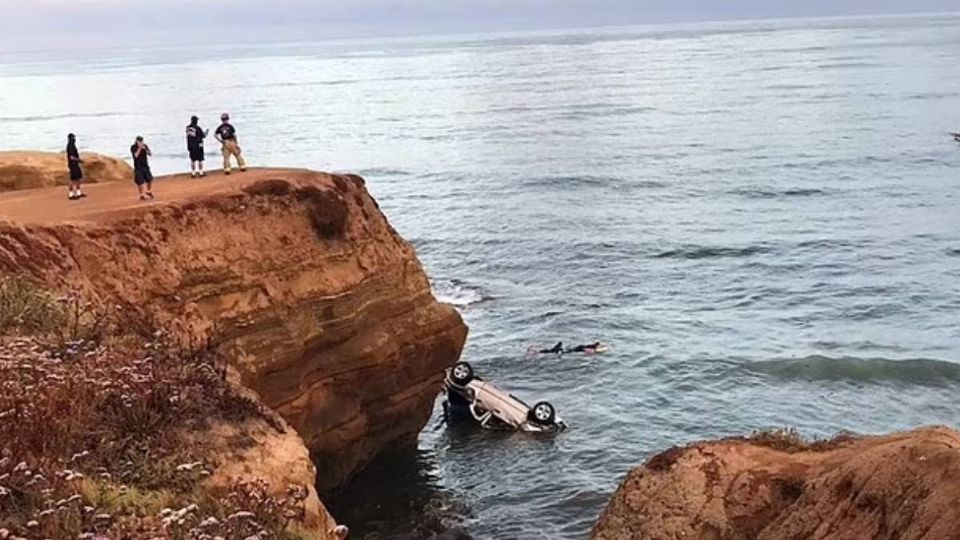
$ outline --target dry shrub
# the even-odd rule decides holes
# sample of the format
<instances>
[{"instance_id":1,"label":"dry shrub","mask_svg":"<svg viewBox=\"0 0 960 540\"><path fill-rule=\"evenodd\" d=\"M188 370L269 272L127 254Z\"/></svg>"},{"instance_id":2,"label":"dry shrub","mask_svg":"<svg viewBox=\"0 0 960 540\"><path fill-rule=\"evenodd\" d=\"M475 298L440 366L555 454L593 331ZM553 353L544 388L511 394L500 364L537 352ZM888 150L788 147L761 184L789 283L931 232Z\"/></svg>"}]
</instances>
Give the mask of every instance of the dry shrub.
<instances>
[{"instance_id":1,"label":"dry shrub","mask_svg":"<svg viewBox=\"0 0 960 540\"><path fill-rule=\"evenodd\" d=\"M60 356L72 356L84 352L90 347L101 342L113 329L111 314L105 310L75 293L57 295L45 290L30 280L19 276L0 276L0 337L14 335L26 335L38 337Z\"/></svg>"},{"instance_id":2,"label":"dry shrub","mask_svg":"<svg viewBox=\"0 0 960 540\"><path fill-rule=\"evenodd\" d=\"M64 309L56 300L54 296L43 291L26 279L15 277L1 277L0 282L0 333L6 334L16 332L21 332L29 334L47 334L55 327L61 325L66 318Z\"/></svg>"},{"instance_id":3,"label":"dry shrub","mask_svg":"<svg viewBox=\"0 0 960 540\"><path fill-rule=\"evenodd\" d=\"M789 453L794 453L809 450L811 443L802 436L796 428L789 427L771 429L754 431L748 440L754 444Z\"/></svg>"},{"instance_id":4,"label":"dry shrub","mask_svg":"<svg viewBox=\"0 0 960 540\"><path fill-rule=\"evenodd\" d=\"M21 337L0 337L0 538L111 538L148 539L281 538L289 526L302 520L306 489L290 486L285 496L273 497L263 482L237 484L227 491L213 494L203 486L214 465L203 460L204 449L187 444L185 434L204 430L210 421L239 421L262 414L258 404L234 391L226 379L226 366L211 343L198 347L178 345L159 332L131 347L131 339L111 340L110 346L92 337L65 340L66 348L61 347L60 338L75 330L87 332L99 318L88 318L80 300L66 303L23 282L4 280L0 290L0 320L16 325Z\"/></svg>"}]
</instances>

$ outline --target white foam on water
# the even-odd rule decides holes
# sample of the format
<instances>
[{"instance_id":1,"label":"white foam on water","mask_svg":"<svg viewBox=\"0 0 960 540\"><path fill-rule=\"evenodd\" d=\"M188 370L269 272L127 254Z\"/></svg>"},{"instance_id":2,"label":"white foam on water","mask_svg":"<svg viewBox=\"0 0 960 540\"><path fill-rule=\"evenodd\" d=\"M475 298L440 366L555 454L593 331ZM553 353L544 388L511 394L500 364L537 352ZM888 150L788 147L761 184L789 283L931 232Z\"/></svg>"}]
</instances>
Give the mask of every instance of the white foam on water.
<instances>
[{"instance_id":1,"label":"white foam on water","mask_svg":"<svg viewBox=\"0 0 960 540\"><path fill-rule=\"evenodd\" d=\"M459 307L465 307L482 302L486 299L480 289L472 288L456 280L431 280L431 286L434 295L439 302L450 304Z\"/></svg>"}]
</instances>

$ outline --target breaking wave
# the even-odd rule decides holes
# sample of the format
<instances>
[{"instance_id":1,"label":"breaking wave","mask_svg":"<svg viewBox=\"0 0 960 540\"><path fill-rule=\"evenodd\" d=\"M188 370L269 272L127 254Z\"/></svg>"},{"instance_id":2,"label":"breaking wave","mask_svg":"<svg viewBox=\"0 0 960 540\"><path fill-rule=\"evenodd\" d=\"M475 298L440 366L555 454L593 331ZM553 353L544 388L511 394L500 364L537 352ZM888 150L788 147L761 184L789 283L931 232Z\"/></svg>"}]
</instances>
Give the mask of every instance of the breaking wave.
<instances>
[{"instance_id":1,"label":"breaking wave","mask_svg":"<svg viewBox=\"0 0 960 540\"><path fill-rule=\"evenodd\" d=\"M457 280L431 280L431 286L434 295L439 302L445 303L460 307L464 307L476 304L489 299L478 289L472 288Z\"/></svg>"},{"instance_id":2,"label":"breaking wave","mask_svg":"<svg viewBox=\"0 0 960 540\"><path fill-rule=\"evenodd\" d=\"M525 187L538 187L553 188L570 189L598 187L617 187L623 183L622 179L611 177L604 177L586 175L582 176L556 176L534 177L525 179L520 182Z\"/></svg>"},{"instance_id":3,"label":"breaking wave","mask_svg":"<svg viewBox=\"0 0 960 540\"><path fill-rule=\"evenodd\" d=\"M676 249L662 252L653 256L656 258L701 259L713 258L748 257L760 254L770 253L773 249L768 246L762 245L757 245L741 247L716 247L691 245Z\"/></svg>"},{"instance_id":4,"label":"breaking wave","mask_svg":"<svg viewBox=\"0 0 960 540\"><path fill-rule=\"evenodd\" d=\"M787 380L849 381L854 382L879 383L883 382L918 385L946 385L960 382L960 364L947 361L931 359L916 359L898 360L881 358L832 357L813 355L802 358L753 362L745 364L748 369L774 377Z\"/></svg>"},{"instance_id":5,"label":"breaking wave","mask_svg":"<svg viewBox=\"0 0 960 540\"><path fill-rule=\"evenodd\" d=\"M757 188L752 189L747 188L745 189L738 189L731 191L732 194L755 199L774 199L786 197L808 197L828 195L829 194L826 190L813 188L792 188L781 190L772 190Z\"/></svg>"}]
</instances>

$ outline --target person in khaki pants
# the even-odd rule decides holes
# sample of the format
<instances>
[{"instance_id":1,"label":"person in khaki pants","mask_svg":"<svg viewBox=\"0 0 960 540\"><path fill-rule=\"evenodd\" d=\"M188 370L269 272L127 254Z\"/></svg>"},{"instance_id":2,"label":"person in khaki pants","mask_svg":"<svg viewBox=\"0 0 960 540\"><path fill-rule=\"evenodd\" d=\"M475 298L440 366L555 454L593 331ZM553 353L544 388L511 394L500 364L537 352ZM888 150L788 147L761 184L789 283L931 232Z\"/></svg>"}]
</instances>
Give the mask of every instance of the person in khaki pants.
<instances>
[{"instance_id":1,"label":"person in khaki pants","mask_svg":"<svg viewBox=\"0 0 960 540\"><path fill-rule=\"evenodd\" d=\"M222 123L215 132L215 138L222 144L222 152L224 160L224 173L228 175L231 173L231 156L236 158L237 164L241 171L246 171L246 165L239 146L237 142L236 131L229 121L230 117L228 113L222 113L221 118Z\"/></svg>"}]
</instances>

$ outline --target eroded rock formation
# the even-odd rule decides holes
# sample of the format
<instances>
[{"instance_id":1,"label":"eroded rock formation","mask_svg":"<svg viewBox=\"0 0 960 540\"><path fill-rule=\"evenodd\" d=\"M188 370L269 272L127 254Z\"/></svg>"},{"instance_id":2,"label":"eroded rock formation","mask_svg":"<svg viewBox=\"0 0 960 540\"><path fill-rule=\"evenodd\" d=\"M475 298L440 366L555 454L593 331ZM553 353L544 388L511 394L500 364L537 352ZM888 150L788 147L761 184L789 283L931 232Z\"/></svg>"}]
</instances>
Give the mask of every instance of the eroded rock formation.
<instances>
[{"instance_id":1,"label":"eroded rock formation","mask_svg":"<svg viewBox=\"0 0 960 540\"><path fill-rule=\"evenodd\" d=\"M165 179L156 183L157 204L139 203L128 185L95 186L90 198L79 203L56 199L50 190L37 190L29 200L0 197L0 271L24 272L60 287L68 284L128 313L141 314L188 336L215 336L221 349L232 357L241 383L257 392L264 404L278 412L303 437L317 465L319 489L336 487L388 445L412 444L429 417L445 368L458 360L466 335L466 328L454 308L437 303L413 250L388 223L358 177L289 170L258 170L239 175L201 180Z\"/></svg>"},{"instance_id":2,"label":"eroded rock formation","mask_svg":"<svg viewBox=\"0 0 960 540\"><path fill-rule=\"evenodd\" d=\"M907 433L865 438L842 437L830 442L807 445L781 437L704 442L669 450L656 456L628 475L593 531L594 540L659 539L856 540L865 539L942 540L960 538L960 433L946 428L929 428Z\"/></svg>"},{"instance_id":3,"label":"eroded rock formation","mask_svg":"<svg viewBox=\"0 0 960 540\"><path fill-rule=\"evenodd\" d=\"M67 160L64 153L33 152L23 151L0 151L0 192L64 185L68 184ZM122 180L130 181L133 175L131 166L122 160L93 153L83 152L81 158L83 162L84 183L116 182Z\"/></svg>"}]
</instances>

